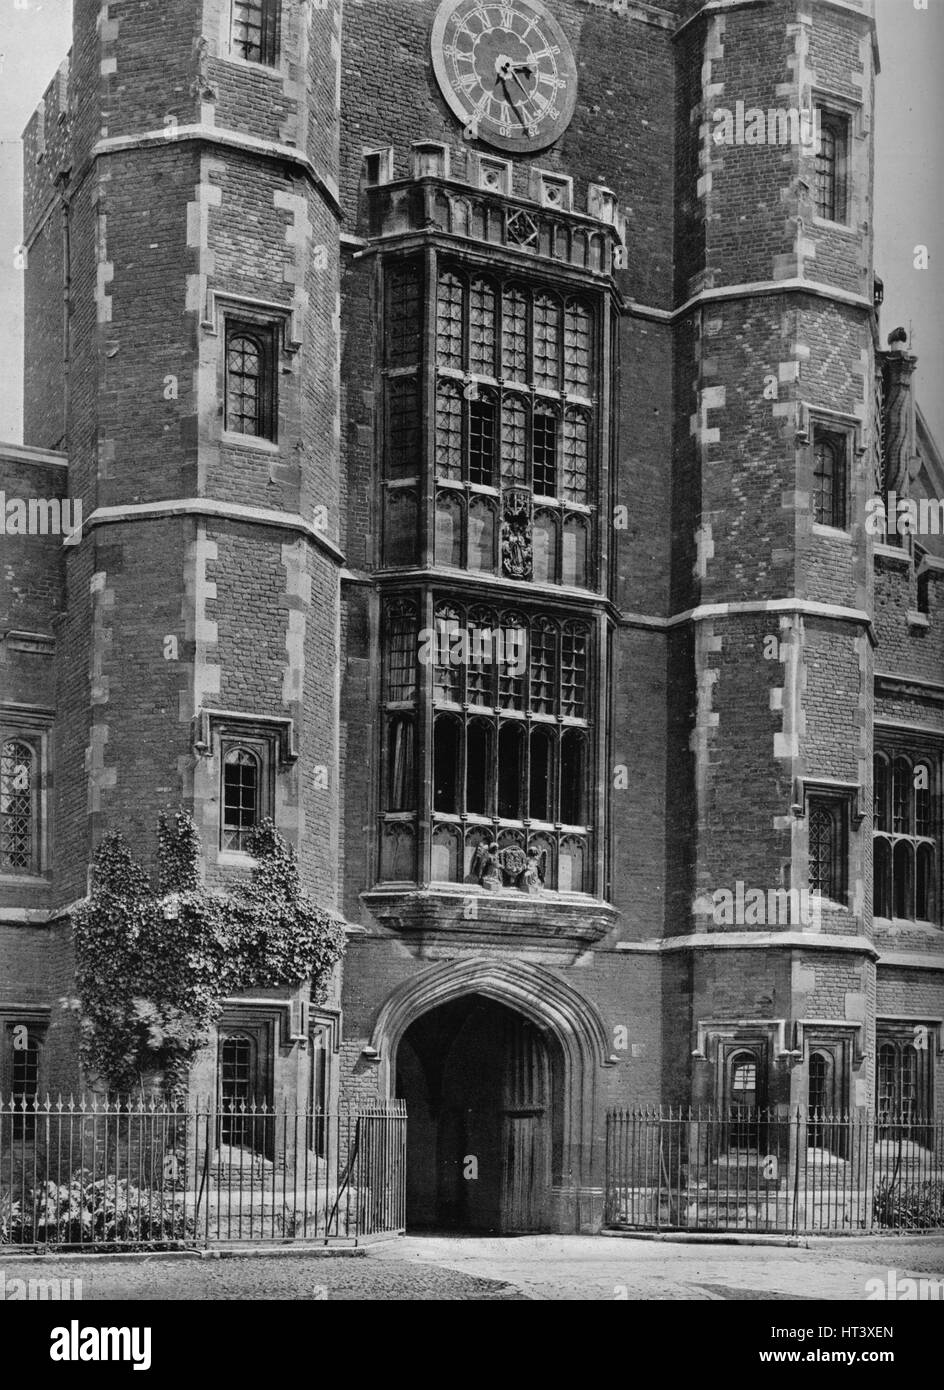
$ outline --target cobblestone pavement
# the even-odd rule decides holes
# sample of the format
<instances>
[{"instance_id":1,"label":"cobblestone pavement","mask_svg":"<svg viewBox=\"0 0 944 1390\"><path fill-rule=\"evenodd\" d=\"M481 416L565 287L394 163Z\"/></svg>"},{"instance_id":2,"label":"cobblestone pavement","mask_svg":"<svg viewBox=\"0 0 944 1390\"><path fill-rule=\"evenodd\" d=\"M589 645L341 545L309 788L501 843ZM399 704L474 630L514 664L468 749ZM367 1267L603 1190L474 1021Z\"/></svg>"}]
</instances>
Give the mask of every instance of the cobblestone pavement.
<instances>
[{"instance_id":1,"label":"cobblestone pavement","mask_svg":"<svg viewBox=\"0 0 944 1390\"><path fill-rule=\"evenodd\" d=\"M519 1238L412 1236L371 1247L367 1256L260 1256L217 1259L109 1259L0 1261L6 1298L11 1298L13 1279L82 1279L82 1300L425 1300L430 1301L554 1300L866 1300L868 1279L877 1277L886 1283L890 1269L899 1277L944 1277L944 1240L819 1241L811 1248L685 1244L602 1237L533 1236Z\"/></svg>"}]
</instances>

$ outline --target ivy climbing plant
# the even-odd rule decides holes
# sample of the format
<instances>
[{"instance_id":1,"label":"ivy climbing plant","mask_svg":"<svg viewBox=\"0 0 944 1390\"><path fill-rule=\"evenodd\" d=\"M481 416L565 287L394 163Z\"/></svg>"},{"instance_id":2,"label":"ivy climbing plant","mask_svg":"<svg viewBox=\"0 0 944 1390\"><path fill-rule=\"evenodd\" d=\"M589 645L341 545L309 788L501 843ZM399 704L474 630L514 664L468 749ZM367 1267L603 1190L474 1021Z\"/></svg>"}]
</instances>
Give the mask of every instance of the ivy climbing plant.
<instances>
[{"instance_id":1,"label":"ivy climbing plant","mask_svg":"<svg viewBox=\"0 0 944 1390\"><path fill-rule=\"evenodd\" d=\"M120 831L104 836L95 855L90 896L72 911L83 1064L116 1092L158 1088L169 1094L181 1091L195 1056L210 1040L225 997L252 987L296 986L310 977L314 1001L323 999L332 969L343 953L344 925L331 913L313 904L302 891L295 852L281 837L270 820L260 824L247 847L256 861L248 879L224 893L205 888L200 869L200 837L190 814L183 811L159 817L157 883L141 867Z\"/></svg>"}]
</instances>

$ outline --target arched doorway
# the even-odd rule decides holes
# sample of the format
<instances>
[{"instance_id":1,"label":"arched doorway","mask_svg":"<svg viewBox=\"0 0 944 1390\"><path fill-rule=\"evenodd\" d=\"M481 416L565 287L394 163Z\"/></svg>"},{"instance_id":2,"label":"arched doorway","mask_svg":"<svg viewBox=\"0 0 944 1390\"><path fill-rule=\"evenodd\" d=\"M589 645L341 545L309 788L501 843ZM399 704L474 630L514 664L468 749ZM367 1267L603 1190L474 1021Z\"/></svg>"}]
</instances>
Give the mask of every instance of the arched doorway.
<instances>
[{"instance_id":1,"label":"arched doorway","mask_svg":"<svg viewBox=\"0 0 944 1390\"><path fill-rule=\"evenodd\" d=\"M405 1029L396 1052L396 1095L406 1100L408 1116L407 1227L510 1233L551 1229L550 1198L552 1184L560 1182L562 1147L562 1053L553 1035L511 1007L473 992L448 1001L423 1013Z\"/></svg>"}]
</instances>

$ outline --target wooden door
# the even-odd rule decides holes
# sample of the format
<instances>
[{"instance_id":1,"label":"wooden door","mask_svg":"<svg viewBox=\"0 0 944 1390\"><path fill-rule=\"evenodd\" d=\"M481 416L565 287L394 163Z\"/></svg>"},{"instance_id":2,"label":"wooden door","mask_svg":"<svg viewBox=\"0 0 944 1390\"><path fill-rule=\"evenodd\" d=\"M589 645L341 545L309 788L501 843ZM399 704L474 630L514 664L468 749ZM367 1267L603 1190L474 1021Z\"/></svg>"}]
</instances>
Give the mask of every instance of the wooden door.
<instances>
[{"instance_id":1,"label":"wooden door","mask_svg":"<svg viewBox=\"0 0 944 1390\"><path fill-rule=\"evenodd\" d=\"M547 1053L543 1038L536 1028L521 1016L509 1016L505 1031L502 1122L501 1230L506 1233L536 1231L546 1228L550 1170L549 1115L550 1104Z\"/></svg>"}]
</instances>

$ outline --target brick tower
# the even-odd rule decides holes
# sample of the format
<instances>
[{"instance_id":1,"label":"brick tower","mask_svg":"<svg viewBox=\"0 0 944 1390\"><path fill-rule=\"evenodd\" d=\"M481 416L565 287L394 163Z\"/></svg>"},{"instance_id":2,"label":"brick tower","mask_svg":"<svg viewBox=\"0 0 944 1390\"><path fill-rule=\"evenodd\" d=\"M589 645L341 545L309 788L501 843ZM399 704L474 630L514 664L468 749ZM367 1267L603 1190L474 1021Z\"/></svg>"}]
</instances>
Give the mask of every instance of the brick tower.
<instances>
[{"instance_id":1,"label":"brick tower","mask_svg":"<svg viewBox=\"0 0 944 1390\"><path fill-rule=\"evenodd\" d=\"M103 831L121 827L137 849L153 848L156 811L184 803L206 829L207 881L218 884L248 871L238 807L240 778L299 851L303 882L318 901L334 906L337 880L338 443L339 439L338 240L338 6L286 7L276 32L231 29L227 5L110 6L79 0L75 12L66 149L45 154L32 181L30 205L40 215L51 198L66 234L68 299L67 381L52 381L46 338L32 331L27 348L28 427L35 442L57 444L54 412L43 410L40 387L65 396L70 492L82 502L84 533L65 553L64 610L56 635L58 674L55 723L55 897L59 904L83 895L90 856ZM260 1011L259 1051L276 1071L263 1090L294 1084L289 1018L284 999ZM32 299L39 310L51 261L34 258ZM62 132L55 88L47 96L44 128Z\"/></svg>"}]
</instances>

